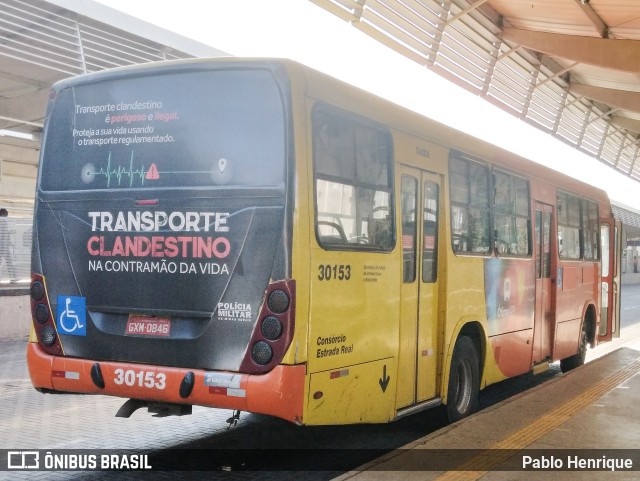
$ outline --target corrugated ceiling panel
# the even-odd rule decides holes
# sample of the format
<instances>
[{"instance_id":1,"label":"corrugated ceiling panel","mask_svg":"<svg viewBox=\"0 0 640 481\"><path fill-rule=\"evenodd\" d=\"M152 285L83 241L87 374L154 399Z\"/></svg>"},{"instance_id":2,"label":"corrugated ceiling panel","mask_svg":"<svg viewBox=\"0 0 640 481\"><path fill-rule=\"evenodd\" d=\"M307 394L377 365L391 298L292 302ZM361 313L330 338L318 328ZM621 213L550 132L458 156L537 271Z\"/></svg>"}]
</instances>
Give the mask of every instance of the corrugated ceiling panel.
<instances>
[{"instance_id":1,"label":"corrugated ceiling panel","mask_svg":"<svg viewBox=\"0 0 640 481\"><path fill-rule=\"evenodd\" d=\"M496 64L487 94L491 96L499 97L497 91L513 100L507 104L507 105L521 116L525 114L525 106L532 90L535 79L531 71L522 66L511 57L505 57Z\"/></svg>"},{"instance_id":2,"label":"corrugated ceiling panel","mask_svg":"<svg viewBox=\"0 0 640 481\"><path fill-rule=\"evenodd\" d=\"M637 145L633 142L626 142L620 154L618 166L619 169L628 173L630 171L635 159L637 151Z\"/></svg>"},{"instance_id":3,"label":"corrugated ceiling panel","mask_svg":"<svg viewBox=\"0 0 640 481\"><path fill-rule=\"evenodd\" d=\"M536 116L543 121L538 120L537 123L539 127L546 131L553 131L563 108L566 91L554 81L556 80L548 69L542 66L537 79L537 83L532 95L526 118L534 120Z\"/></svg>"},{"instance_id":4,"label":"corrugated ceiling panel","mask_svg":"<svg viewBox=\"0 0 640 481\"><path fill-rule=\"evenodd\" d=\"M597 120L592 120L587 127L583 140L583 144L581 147L588 153L594 156L597 156L605 137L607 129L607 123L601 118L597 118ZM599 117L604 113L598 109L594 109L594 113Z\"/></svg>"},{"instance_id":5,"label":"corrugated ceiling panel","mask_svg":"<svg viewBox=\"0 0 640 481\"><path fill-rule=\"evenodd\" d=\"M99 23L83 17L71 18L71 12L42 1L0 0L0 35L3 40L0 44L0 57L4 56L13 58L67 75L75 75L80 73L131 64L171 58L187 58L192 56L178 51L164 52L163 46L138 36Z\"/></svg>"},{"instance_id":6,"label":"corrugated ceiling panel","mask_svg":"<svg viewBox=\"0 0 640 481\"><path fill-rule=\"evenodd\" d=\"M82 41L85 52L85 57L95 59L98 63L103 62L115 65L124 65L134 63L142 63L156 60L163 60L160 50L157 46L153 48L136 41L120 35L116 35L103 29L96 28L88 25L81 25L80 30L82 37Z\"/></svg>"},{"instance_id":7,"label":"corrugated ceiling panel","mask_svg":"<svg viewBox=\"0 0 640 481\"><path fill-rule=\"evenodd\" d=\"M464 15L458 20L447 25L443 32L435 63L435 67L439 68L462 81L474 93L479 94L486 90L486 84L491 74L496 57L498 40L496 36L472 16Z\"/></svg>"},{"instance_id":8,"label":"corrugated ceiling panel","mask_svg":"<svg viewBox=\"0 0 640 481\"><path fill-rule=\"evenodd\" d=\"M603 160L607 163L613 167L615 167L620 143L623 140L619 133L612 133L610 132L607 136L603 144L602 149L600 155Z\"/></svg>"},{"instance_id":9,"label":"corrugated ceiling panel","mask_svg":"<svg viewBox=\"0 0 640 481\"><path fill-rule=\"evenodd\" d=\"M459 77L469 84L476 93L482 92L486 79L487 73L487 69L480 66L476 63L470 61L454 47L452 48L450 43L445 44L441 44L436 60L436 65Z\"/></svg>"},{"instance_id":10,"label":"corrugated ceiling panel","mask_svg":"<svg viewBox=\"0 0 640 481\"><path fill-rule=\"evenodd\" d=\"M340 17L349 21L378 40L419 63L433 68L437 72L474 93L483 95L491 102L586 153L593 155L603 162L636 179L640 178L640 162L636 162L637 156L633 137L612 127L608 118L592 103L567 94L567 83L562 77L548 79L553 76L550 70L541 64L536 55L517 46L500 43L499 37L498 16L490 18L481 10L471 8L475 1L459 0L447 1L421 0L310 0ZM453 21L450 20L466 9L471 10Z\"/></svg>"},{"instance_id":11,"label":"corrugated ceiling panel","mask_svg":"<svg viewBox=\"0 0 640 481\"><path fill-rule=\"evenodd\" d=\"M355 20L360 17L360 11L362 7L360 3L354 0L309 0L312 2L323 8L331 13L348 22Z\"/></svg>"},{"instance_id":12,"label":"corrugated ceiling panel","mask_svg":"<svg viewBox=\"0 0 640 481\"><path fill-rule=\"evenodd\" d=\"M12 0L0 1L0 34L4 40L0 43L0 55L22 59L30 63L55 70L62 73L71 75L82 72L78 66L77 58L79 50L79 46L73 22L54 13L41 8L36 4Z\"/></svg>"},{"instance_id":13,"label":"corrugated ceiling panel","mask_svg":"<svg viewBox=\"0 0 640 481\"><path fill-rule=\"evenodd\" d=\"M359 26L364 28L368 25L386 36L391 41L417 54L423 64L430 62L434 55L434 48L437 43L433 37L426 33L419 39L407 32L406 25L401 26L392 22L387 18L381 16L379 11L375 11L370 9L365 9L362 14L361 22L359 22Z\"/></svg>"},{"instance_id":14,"label":"corrugated ceiling panel","mask_svg":"<svg viewBox=\"0 0 640 481\"><path fill-rule=\"evenodd\" d=\"M553 131L560 109L560 104L554 101L552 97L539 88L534 90L529 107L526 113L526 119L530 119L538 124L539 127L547 131Z\"/></svg>"}]
</instances>

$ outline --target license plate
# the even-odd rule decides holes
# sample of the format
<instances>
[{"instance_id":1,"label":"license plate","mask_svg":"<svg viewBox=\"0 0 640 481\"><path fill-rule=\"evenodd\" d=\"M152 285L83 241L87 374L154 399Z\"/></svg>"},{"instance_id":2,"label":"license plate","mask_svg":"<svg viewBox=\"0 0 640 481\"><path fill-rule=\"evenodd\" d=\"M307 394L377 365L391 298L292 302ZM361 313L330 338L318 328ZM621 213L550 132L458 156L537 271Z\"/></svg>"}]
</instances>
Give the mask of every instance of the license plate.
<instances>
[{"instance_id":1,"label":"license plate","mask_svg":"<svg viewBox=\"0 0 640 481\"><path fill-rule=\"evenodd\" d=\"M125 335L149 336L160 337L168 337L170 333L171 322L169 318L156 317L137 315L130 315L126 326Z\"/></svg>"}]
</instances>

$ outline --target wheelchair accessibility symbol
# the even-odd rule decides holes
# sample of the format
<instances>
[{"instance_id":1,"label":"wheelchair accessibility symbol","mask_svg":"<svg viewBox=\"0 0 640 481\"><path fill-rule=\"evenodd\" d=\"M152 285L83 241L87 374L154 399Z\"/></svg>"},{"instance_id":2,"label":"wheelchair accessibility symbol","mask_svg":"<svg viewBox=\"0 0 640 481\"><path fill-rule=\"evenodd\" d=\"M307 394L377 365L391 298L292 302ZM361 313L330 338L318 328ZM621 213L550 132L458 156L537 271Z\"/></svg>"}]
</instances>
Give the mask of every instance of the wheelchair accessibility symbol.
<instances>
[{"instance_id":1,"label":"wheelchair accessibility symbol","mask_svg":"<svg viewBox=\"0 0 640 481\"><path fill-rule=\"evenodd\" d=\"M86 336L86 300L84 297L70 296L58 296L57 301L57 329L59 334Z\"/></svg>"}]
</instances>

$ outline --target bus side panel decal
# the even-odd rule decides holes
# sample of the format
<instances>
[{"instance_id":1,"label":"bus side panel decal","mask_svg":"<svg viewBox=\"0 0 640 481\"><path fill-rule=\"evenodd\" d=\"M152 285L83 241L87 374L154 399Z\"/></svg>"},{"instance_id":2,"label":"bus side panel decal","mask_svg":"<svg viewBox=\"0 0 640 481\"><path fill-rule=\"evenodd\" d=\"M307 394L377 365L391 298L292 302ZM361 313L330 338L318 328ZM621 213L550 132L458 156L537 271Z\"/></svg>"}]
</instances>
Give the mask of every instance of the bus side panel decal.
<instances>
[{"instance_id":1,"label":"bus side panel decal","mask_svg":"<svg viewBox=\"0 0 640 481\"><path fill-rule=\"evenodd\" d=\"M491 258L485 260L485 287L486 305L489 335L496 362L502 373L508 376L514 375L514 369L520 372L526 372L529 368L530 358L525 351L531 351L530 343L533 334L535 299L535 281L531 261L524 259L507 259ZM524 359L525 371L513 365L513 359Z\"/></svg>"}]
</instances>

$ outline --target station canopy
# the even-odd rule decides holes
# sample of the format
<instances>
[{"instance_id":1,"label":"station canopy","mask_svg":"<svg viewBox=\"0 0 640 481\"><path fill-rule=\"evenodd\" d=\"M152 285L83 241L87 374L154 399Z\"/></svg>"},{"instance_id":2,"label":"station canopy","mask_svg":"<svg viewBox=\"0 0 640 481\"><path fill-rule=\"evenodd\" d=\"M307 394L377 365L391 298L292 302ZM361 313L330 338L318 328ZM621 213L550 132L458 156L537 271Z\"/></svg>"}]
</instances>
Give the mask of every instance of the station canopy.
<instances>
[{"instance_id":1,"label":"station canopy","mask_svg":"<svg viewBox=\"0 0 640 481\"><path fill-rule=\"evenodd\" d=\"M310 0L316 4L353 25L378 41L536 127L552 135L636 181L640 180L640 1L634 0Z\"/></svg>"},{"instance_id":2,"label":"station canopy","mask_svg":"<svg viewBox=\"0 0 640 481\"><path fill-rule=\"evenodd\" d=\"M33 206L36 172L39 159L40 140L47 99L51 85L58 80L83 73L121 66L153 61L197 57L211 57L225 55L219 50L160 28L90 0L0 0L0 207L8 208L11 216L30 216Z\"/></svg>"}]
</instances>

